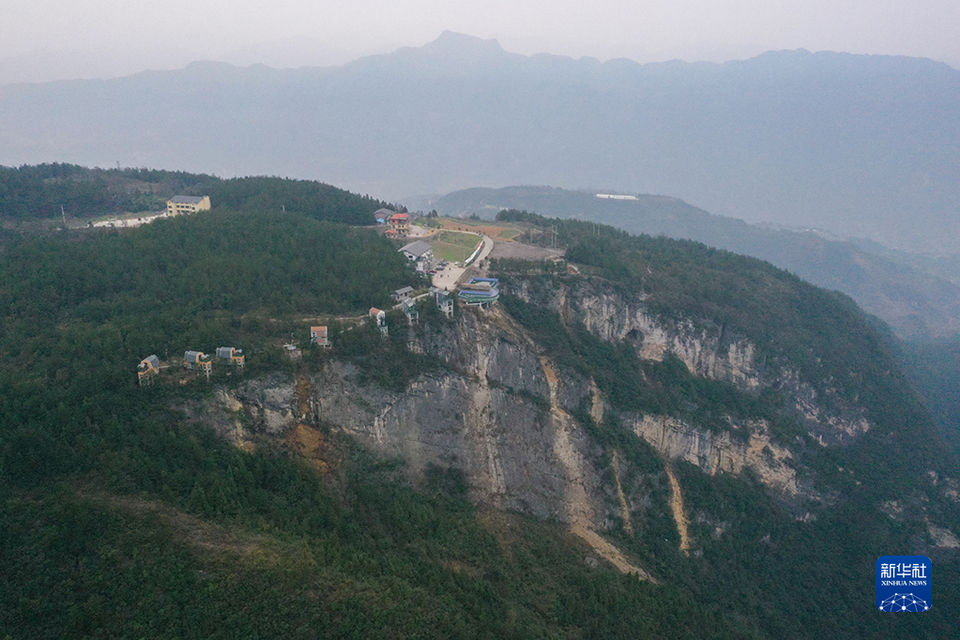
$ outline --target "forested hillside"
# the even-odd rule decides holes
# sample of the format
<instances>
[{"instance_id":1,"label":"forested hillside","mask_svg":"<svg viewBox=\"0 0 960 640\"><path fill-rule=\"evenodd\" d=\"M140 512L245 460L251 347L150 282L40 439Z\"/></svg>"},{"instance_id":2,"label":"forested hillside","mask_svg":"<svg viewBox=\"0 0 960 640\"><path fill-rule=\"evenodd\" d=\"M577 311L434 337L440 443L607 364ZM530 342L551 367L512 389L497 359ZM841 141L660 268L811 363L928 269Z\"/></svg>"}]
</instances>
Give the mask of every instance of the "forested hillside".
<instances>
[{"instance_id":1,"label":"forested hillside","mask_svg":"<svg viewBox=\"0 0 960 640\"><path fill-rule=\"evenodd\" d=\"M934 423L900 371L883 327L877 326L845 295L821 290L770 264L693 242L638 236L584 222L547 219L526 212L506 211L499 215L503 220L535 223L543 227L553 225L567 246L566 259L615 284L617 288L644 298L646 308L677 322L700 322L698 329L749 338L772 364L777 362L798 370L803 378L817 384L820 399L831 402L858 402L868 409L870 422L881 426L859 443L877 438L871 458L854 464L873 479L868 485L878 489L878 483L906 489L910 473L884 453L887 447L909 445L912 457L926 467L955 464L952 456L941 453ZM630 385L627 373L608 371L617 360L609 357L585 358L593 367L600 363L613 383ZM690 387L688 400L708 404L694 394L711 392ZM510 264L501 267L509 282ZM642 401L633 383L634 401ZM641 378L651 378L651 373L637 372ZM846 455L858 447L841 449Z\"/></svg>"},{"instance_id":2,"label":"forested hillside","mask_svg":"<svg viewBox=\"0 0 960 640\"><path fill-rule=\"evenodd\" d=\"M23 237L7 251L0 274L0 309L5 327L0 342L0 382L6 442L2 466L14 483L45 479L46 464L68 469L97 467L98 446L78 444L93 436L86 428L84 405L100 417L137 412L131 403L136 364L152 352L175 359L187 349L211 350L224 344L247 347L254 372L276 366L281 356L271 341L304 328L295 318L323 314L357 314L374 305L387 305L390 291L417 280L388 241L373 234L299 216L274 213L209 212L201 216L158 221L133 233L83 231L72 237L51 239Z\"/></svg>"},{"instance_id":3,"label":"forested hillside","mask_svg":"<svg viewBox=\"0 0 960 640\"><path fill-rule=\"evenodd\" d=\"M496 189L474 188L448 194L432 204L443 214L460 216L476 214L487 219L506 209L535 211L548 216L609 224L632 233L695 240L710 246L760 258L796 274L808 282L849 295L863 309L884 321L903 342L893 349L954 449L960 453L960 403L955 384L960 375L960 361L957 357L957 336L960 331L960 287L950 279L955 277L946 258L941 264L889 250L875 243L843 241L810 231L791 231L748 224L740 220L712 215L675 198L647 195L634 196L636 200L600 199L592 192L545 187L525 186Z\"/></svg>"},{"instance_id":4,"label":"forested hillside","mask_svg":"<svg viewBox=\"0 0 960 640\"><path fill-rule=\"evenodd\" d=\"M650 195L633 196L634 201L596 198L596 192L576 191L547 187L523 186L497 189L474 188L448 194L430 204L442 215L463 216L477 214L490 219L503 209L527 210L551 217L568 218L611 225L633 234L659 235L702 242L710 246L761 259L789 271L818 286L843 292L852 297L864 310L881 318L903 339L924 340L954 336L960 329L960 287L945 273L940 278L932 265L925 265L914 257L894 252L875 243L854 243L811 230L797 231L748 224L741 220L711 214L675 198Z\"/></svg>"},{"instance_id":5,"label":"forested hillside","mask_svg":"<svg viewBox=\"0 0 960 640\"><path fill-rule=\"evenodd\" d=\"M372 212L386 204L366 196L362 197L332 186L314 181L284 179L273 177L251 177L223 179L208 175L146 169L92 169L70 164L53 163L33 166L0 167L0 221L21 221L66 217L76 221L111 214L164 211L168 199L175 195L209 195L214 207L237 211L278 210L300 213L315 219L361 225L374 223Z\"/></svg>"},{"instance_id":6,"label":"forested hillside","mask_svg":"<svg viewBox=\"0 0 960 640\"><path fill-rule=\"evenodd\" d=\"M272 192L270 182L234 196L268 210L210 211L122 231L80 230L40 237L13 234L0 262L0 637L564 637L751 638L918 635L951 637L960 581L956 553L932 540L927 524L960 530L957 504L948 497L957 462L941 448L930 419L904 382L882 336L843 295L824 292L764 263L689 242L637 237L606 227L517 214L518 223L555 229L570 264L497 262L504 284L504 304L487 311L460 308L449 320L425 303L416 326L392 311L389 336L337 316L365 316L370 306L390 309L390 292L404 285L424 286L392 243L378 234L274 207L276 200L297 201L298 185ZM602 533L656 578L656 583L618 572L556 519L474 502L479 481L456 464L454 438L476 419L486 431L505 430L526 415L537 438L562 419L590 457L585 472L605 483L610 504L618 503L610 477L628 493L638 486L632 521L610 516ZM701 375L667 352L660 360L640 358L635 343L599 335L577 319L578 300L595 294L632 300L665 327L755 344L761 385L754 390ZM784 499L748 472L710 474L694 463L668 459L626 427L623 416L645 413L684 420L708 433L748 439L755 423L771 423L774 447L793 447L795 471L814 492ZM935 555L938 582L933 610L911 618L876 612L872 601L873 563L881 554L918 551ZM246 371L216 371L212 381L186 374L138 388L135 365L151 352L174 362L187 348L211 349L225 343L245 349ZM342 414L375 429L370 442L391 440L387 417L415 447L439 431L442 454L419 475L407 471L421 461L376 457L337 419ZM848 438L823 420L821 440L806 431L809 420L790 407L792 384L770 385L785 370L815 389L813 411L863 414L871 427ZM295 401L283 407L292 428L271 439L236 397L263 408L284 388ZM668 469L687 499L692 546L681 550L669 503ZM258 434L255 446L234 446L204 422L220 404L236 429ZM583 397L603 398L611 408L595 422L596 407L562 405L562 380L547 384L545 361ZM508 448L508 434L477 449L509 448L532 468L553 454L525 442ZM412 407L475 388L488 404L452 404L420 415ZM306 345L306 328L327 317L335 346L329 351ZM489 424L494 399L515 411L500 424ZM311 433L314 458L297 454L298 431ZM300 364L287 360L282 345L292 340L302 347ZM313 408L301 412L301 386L314 384ZM571 292L559 312L547 298L550 291ZM470 360L482 337L500 347ZM410 412L387 415L392 406L410 406Z\"/></svg>"},{"instance_id":7,"label":"forested hillside","mask_svg":"<svg viewBox=\"0 0 960 640\"><path fill-rule=\"evenodd\" d=\"M372 233L277 213L212 212L155 223L129 232L104 231L60 238L19 238L0 263L0 308L5 326L0 347L0 549L0 632L15 637L112 636L265 637L547 636L639 632L678 637L725 637L728 626L714 614L683 601L675 587L654 590L634 579L584 565L581 552L555 526L508 515L493 518L513 542L505 550L463 496L463 482L454 474L439 473L423 494L412 491L397 473L396 463L376 461L334 434L327 434L340 460L337 473L323 483L314 470L267 446L252 454L236 449L203 426L184 422L178 407L210 392L201 378L182 387L136 387L135 364L150 352L176 359L186 348L231 344L246 348L248 377L291 370L279 343L306 331L300 315L364 313L370 305L389 306L388 292L417 280L393 245ZM416 361L375 336L371 344L345 334L334 338L361 367L371 357L384 366L401 356L407 369ZM694 626L686 630L671 617L649 617L651 611L677 612L683 606Z\"/></svg>"}]
</instances>

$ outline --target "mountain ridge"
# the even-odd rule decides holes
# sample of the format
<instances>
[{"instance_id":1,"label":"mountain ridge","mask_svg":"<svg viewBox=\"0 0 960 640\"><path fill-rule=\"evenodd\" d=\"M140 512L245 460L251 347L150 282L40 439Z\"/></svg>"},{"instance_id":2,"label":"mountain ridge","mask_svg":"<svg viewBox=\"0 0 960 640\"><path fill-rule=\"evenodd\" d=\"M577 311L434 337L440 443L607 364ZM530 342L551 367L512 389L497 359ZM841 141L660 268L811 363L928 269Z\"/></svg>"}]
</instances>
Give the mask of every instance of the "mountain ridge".
<instances>
[{"instance_id":1,"label":"mountain ridge","mask_svg":"<svg viewBox=\"0 0 960 640\"><path fill-rule=\"evenodd\" d=\"M416 323L397 309L386 312L387 336L368 317L370 305L390 310L390 292L407 284L428 288L384 234L279 207L304 184L251 178L242 210L212 210L129 229L99 229L20 237L0 257L0 495L0 626L19 637L61 637L65 629L119 636L212 635L328 636L563 637L648 635L654 637L825 637L838 628L866 637L918 631L949 638L957 599L958 464L899 370L883 334L845 295L819 289L767 263L689 241L634 236L607 226L513 212L510 223L532 240L550 228L565 262L490 261L503 295L489 310L458 305L447 318L428 295L421 299ZM937 605L921 618L868 614L876 557L909 553L929 555L938 564ZM224 344L244 349L244 369L214 363L211 377L171 365L141 388L135 365L149 353L176 365L183 350ZM375 201L313 185L310 191L344 221L351 201L368 213ZM644 582L605 565L601 542L656 579ZM326 322L331 349L309 343L308 328Z\"/></svg>"},{"instance_id":2,"label":"mountain ridge","mask_svg":"<svg viewBox=\"0 0 960 640\"><path fill-rule=\"evenodd\" d=\"M554 187L523 186L494 189L478 187L455 192L424 203L444 215L493 217L503 209L525 210L543 215L603 223L634 233L694 240L708 245L761 259L794 273L815 285L848 293L863 309L889 324L901 339L924 339L955 336L960 330L960 287L944 278L921 271L890 251L882 252L813 231L794 231L751 225L741 220L711 214L676 198L641 194L628 196L634 200L601 199L592 191L570 191Z\"/></svg>"},{"instance_id":3,"label":"mountain ridge","mask_svg":"<svg viewBox=\"0 0 960 640\"><path fill-rule=\"evenodd\" d=\"M866 237L897 248L929 253L960 253L960 231L955 213L960 203L960 112L960 71L925 59L829 53L777 52L723 64L670 62L650 64L508 54L496 43L447 33L433 44L360 59L339 67L290 70L207 68L110 80L0 86L0 164L21 164L58 160L90 165L164 166L225 175L274 173L335 183L359 192L383 194L392 199L411 193L440 193L478 185L553 184L569 188L609 185L623 191L670 194L709 211L742 219L825 228L840 235Z\"/></svg>"}]
</instances>

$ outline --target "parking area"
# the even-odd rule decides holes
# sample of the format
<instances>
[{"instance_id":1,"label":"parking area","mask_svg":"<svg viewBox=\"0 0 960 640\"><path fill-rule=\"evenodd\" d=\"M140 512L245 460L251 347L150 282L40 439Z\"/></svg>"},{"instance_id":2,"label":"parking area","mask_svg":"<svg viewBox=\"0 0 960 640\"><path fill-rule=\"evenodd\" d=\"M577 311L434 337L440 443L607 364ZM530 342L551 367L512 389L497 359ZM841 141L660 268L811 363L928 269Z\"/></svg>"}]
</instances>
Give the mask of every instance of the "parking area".
<instances>
[{"instance_id":1,"label":"parking area","mask_svg":"<svg viewBox=\"0 0 960 640\"><path fill-rule=\"evenodd\" d=\"M467 269L463 266L459 267L452 263L448 263L446 267L438 270L432 277L433 286L443 290L453 291L461 277L463 276ZM492 239L487 236L482 236L483 248L473 263L478 263L487 257L493 249L495 244Z\"/></svg>"}]
</instances>

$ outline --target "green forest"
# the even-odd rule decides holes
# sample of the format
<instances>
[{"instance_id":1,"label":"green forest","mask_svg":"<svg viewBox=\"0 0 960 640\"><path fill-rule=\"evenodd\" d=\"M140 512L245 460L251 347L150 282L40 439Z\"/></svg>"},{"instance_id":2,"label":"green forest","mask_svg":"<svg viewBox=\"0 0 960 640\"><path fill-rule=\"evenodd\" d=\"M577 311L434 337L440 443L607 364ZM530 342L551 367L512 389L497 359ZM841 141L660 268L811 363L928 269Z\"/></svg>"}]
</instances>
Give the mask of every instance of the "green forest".
<instances>
[{"instance_id":1,"label":"green forest","mask_svg":"<svg viewBox=\"0 0 960 640\"><path fill-rule=\"evenodd\" d=\"M23 221L59 218L86 219L112 214L133 213L165 210L167 200L175 195L209 195L213 207L237 211L287 211L320 220L356 225L374 224L373 212L387 205L383 202L314 181L285 179L276 177L249 177L222 179L209 175L146 169L92 169L70 164L52 163L32 166L8 167L0 166L0 221Z\"/></svg>"},{"instance_id":2,"label":"green forest","mask_svg":"<svg viewBox=\"0 0 960 640\"><path fill-rule=\"evenodd\" d=\"M672 415L708 430L731 431L727 418L763 418L771 424L773 436L799 454L798 461L814 470L817 487L848 496L808 525L786 522L784 508L769 499L759 482L705 474L685 462L676 468L687 502L716 521L734 522L741 535L722 543L711 540L710 527L692 527L705 546L696 568L671 560L656 569L681 581L697 579L697 602L711 601L711 594L735 592L763 606L764 628L775 637L828 636L858 615L826 591L816 605L817 584L829 582L831 571L815 570L816 556L853 568L849 559L858 558L856 571L868 576L882 547L909 548L922 529L904 522L893 528L881 505L893 495L927 503L940 518L957 523L957 505L923 484L918 468L956 474L957 460L944 446L931 417L899 369L890 333L841 294L820 290L769 264L691 242L632 235L592 223L547 219L525 212L507 211L499 219L555 229L577 274L551 266L504 259L493 264L506 294L517 284L534 299L528 302L510 295L501 297L512 316L532 332L554 360L595 379L607 398L622 410ZM860 403L875 428L847 447L822 447L806 434L774 388L751 395L720 382L693 377L669 352L661 362L639 360L633 343L605 343L581 326L539 306L535 292L580 287L644 300L644 308L665 322L695 323L697 329L722 340L749 339L761 351L760 360L799 371L817 386L820 401L839 405ZM594 425L585 409L576 416L597 441L619 449L643 467L650 454L614 421ZM650 535L620 531L620 541L642 557L663 557ZM794 589L806 594L804 612L786 611L783 603L795 601ZM850 626L850 636L882 635L879 630ZM955 580L959 568L955 558L942 567ZM773 539L778 553L759 541ZM953 351L943 350L939 358L949 360ZM823 614L833 607L836 617Z\"/></svg>"},{"instance_id":3,"label":"green forest","mask_svg":"<svg viewBox=\"0 0 960 640\"><path fill-rule=\"evenodd\" d=\"M183 403L210 396L213 386L202 378L138 388L135 365L149 353L174 361L187 349L242 348L247 355L246 377L295 371L281 346L292 339L311 358L337 357L354 364L362 382L402 391L417 375L447 366L437 358L409 351L403 330L383 341L370 325L358 329L332 318L363 316L370 307L390 308L392 290L425 286L391 242L372 231L342 224L380 202L308 184L269 178L220 182L225 190L204 189L219 205L212 211L121 231L85 229L38 235L9 230L0 258L0 638L259 638L616 638L949 637L955 633L960 575L956 559L938 559L935 608L921 617L878 616L872 605L872 563L879 555L915 547L917 523L893 523L873 506L893 483L919 492L916 475L926 468L954 472L921 405L910 396L880 334L841 296L821 292L770 266L691 243L632 237L610 229L551 220L583 275L537 274L648 296L651 309L665 318L697 318L707 328L749 336L766 349L767 358L789 361L839 389L839 397L861 397L880 428L850 448L810 450L808 460L839 499L812 522L795 520L752 479L706 475L689 464L675 466L691 509L730 523L738 535L714 539L707 524L691 524L703 555L689 557L677 551L667 519L652 516L634 535L614 526L613 539L661 578L656 585L584 561L585 550L559 524L476 508L466 498L466 479L455 470L433 469L422 486L410 486L400 460L381 460L332 430L323 433L340 463L325 477L281 447L243 451L182 416ZM707 423L731 412L746 417L778 415L775 399L744 395L725 385L696 379L670 359L652 365L531 304L505 295L503 305L564 366L596 377L612 401L627 409L673 411ZM664 464L647 445L610 423L593 424L589 415L577 415L599 446L621 449L637 467L657 475ZM329 317L335 348L325 355L306 346L307 318ZM427 305L415 331L436 331L445 320ZM931 495L925 507L956 523L956 508ZM219 376L216 384L237 385L239 376Z\"/></svg>"}]
</instances>

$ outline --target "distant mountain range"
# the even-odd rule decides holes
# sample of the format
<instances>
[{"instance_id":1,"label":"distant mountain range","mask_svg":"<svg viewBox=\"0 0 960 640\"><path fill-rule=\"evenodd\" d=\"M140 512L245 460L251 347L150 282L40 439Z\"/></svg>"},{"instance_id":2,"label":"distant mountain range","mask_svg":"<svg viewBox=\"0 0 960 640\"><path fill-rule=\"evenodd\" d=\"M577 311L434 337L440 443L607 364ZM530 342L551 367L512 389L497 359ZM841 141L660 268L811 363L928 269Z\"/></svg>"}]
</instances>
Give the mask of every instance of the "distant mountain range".
<instances>
[{"instance_id":1,"label":"distant mountain range","mask_svg":"<svg viewBox=\"0 0 960 640\"><path fill-rule=\"evenodd\" d=\"M935 254L960 252L960 71L926 59L802 51L771 52L749 60L722 64L673 62L650 64L507 53L495 42L447 32L429 45L363 58L340 67L287 70L199 62L174 72L148 72L113 80L68 81L0 86L0 165L60 161L103 166L153 166L232 175L271 174L317 179L390 200L414 193L442 193L478 185L543 184L671 195L723 216L830 230L838 235L869 238L895 248Z\"/></svg>"},{"instance_id":2,"label":"distant mountain range","mask_svg":"<svg viewBox=\"0 0 960 640\"><path fill-rule=\"evenodd\" d=\"M960 286L943 278L937 277L903 262L903 256L887 251L885 256L842 240L811 232L801 232L751 225L736 219L713 215L675 198L648 195L633 196L628 200L597 197L596 193L545 187L510 187L499 189L475 188L451 193L430 204L442 215L492 217L502 209L526 210L548 216L593 221L617 227L633 233L695 240L711 246L760 258L795 273L811 283L848 294L864 309L887 322L902 339L919 339L950 337L960 333Z\"/></svg>"}]
</instances>

